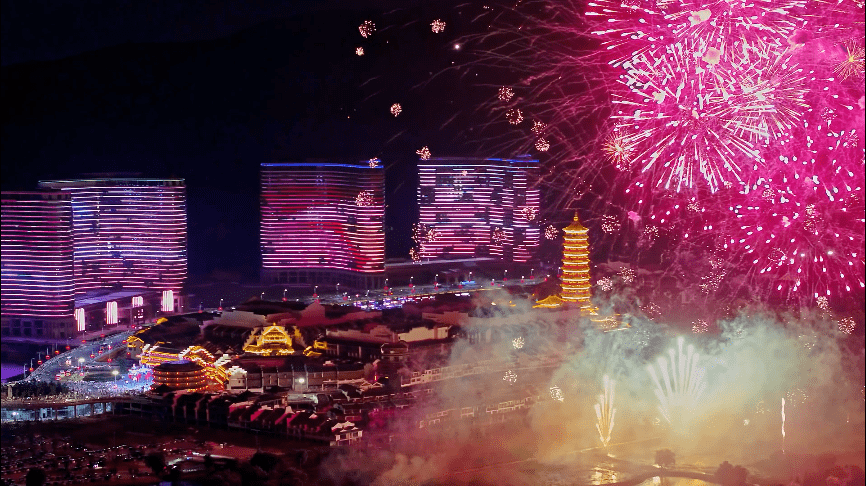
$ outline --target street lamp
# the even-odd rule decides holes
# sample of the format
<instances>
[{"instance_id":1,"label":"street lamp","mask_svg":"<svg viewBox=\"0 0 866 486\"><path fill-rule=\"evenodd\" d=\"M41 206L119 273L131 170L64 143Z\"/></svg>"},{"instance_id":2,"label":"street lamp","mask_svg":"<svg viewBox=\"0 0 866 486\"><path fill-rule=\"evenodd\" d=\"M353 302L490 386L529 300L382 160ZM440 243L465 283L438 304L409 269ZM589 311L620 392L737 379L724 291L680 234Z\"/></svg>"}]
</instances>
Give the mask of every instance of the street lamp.
<instances>
[{"instance_id":1,"label":"street lamp","mask_svg":"<svg viewBox=\"0 0 866 486\"><path fill-rule=\"evenodd\" d=\"M223 310L223 303L224 299L222 298L220 298L218 310L221 311Z\"/></svg>"},{"instance_id":2,"label":"street lamp","mask_svg":"<svg viewBox=\"0 0 866 486\"><path fill-rule=\"evenodd\" d=\"M262 291L264 292L261 292L260 296L260 300L264 300L264 293L266 292Z\"/></svg>"},{"instance_id":3,"label":"street lamp","mask_svg":"<svg viewBox=\"0 0 866 486\"><path fill-rule=\"evenodd\" d=\"M85 358L83 357L78 358L79 368L81 368L82 367L85 360Z\"/></svg>"},{"instance_id":4,"label":"street lamp","mask_svg":"<svg viewBox=\"0 0 866 486\"><path fill-rule=\"evenodd\" d=\"M114 381L115 387L116 389L117 378L117 374L118 376L119 372L116 368L115 370L112 370L112 374L114 377Z\"/></svg>"},{"instance_id":5,"label":"street lamp","mask_svg":"<svg viewBox=\"0 0 866 486\"><path fill-rule=\"evenodd\" d=\"M285 302L286 300L287 302L286 292L287 294L287 289L284 289L283 294L282 300Z\"/></svg>"},{"instance_id":6,"label":"street lamp","mask_svg":"<svg viewBox=\"0 0 866 486\"><path fill-rule=\"evenodd\" d=\"M439 283L438 282L438 278L439 274L437 273L434 278L434 290L439 288L438 287Z\"/></svg>"}]
</instances>

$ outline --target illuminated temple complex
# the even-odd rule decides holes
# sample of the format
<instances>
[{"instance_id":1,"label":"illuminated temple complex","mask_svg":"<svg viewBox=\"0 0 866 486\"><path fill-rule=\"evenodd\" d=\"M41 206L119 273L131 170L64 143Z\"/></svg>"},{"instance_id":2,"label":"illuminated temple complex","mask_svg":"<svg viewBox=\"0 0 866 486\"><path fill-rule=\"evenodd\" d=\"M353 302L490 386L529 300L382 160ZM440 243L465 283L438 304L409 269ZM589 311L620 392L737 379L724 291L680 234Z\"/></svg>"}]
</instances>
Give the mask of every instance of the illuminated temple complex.
<instances>
[{"instance_id":1,"label":"illuminated temple complex","mask_svg":"<svg viewBox=\"0 0 866 486\"><path fill-rule=\"evenodd\" d=\"M589 251L588 230L580 222L576 212L573 222L563 230L564 234L562 272L560 277L561 285L561 294L550 296L537 302L535 308L556 308L566 304L577 306L583 314L594 314L595 310L591 301L591 279L589 261Z\"/></svg>"},{"instance_id":2,"label":"illuminated temple complex","mask_svg":"<svg viewBox=\"0 0 866 486\"><path fill-rule=\"evenodd\" d=\"M573 222L564 229L563 260L561 280L561 296L563 301L579 305L581 311L589 312L592 308L591 297L591 287L589 259L589 253L588 230L580 222L576 212Z\"/></svg>"},{"instance_id":3,"label":"illuminated temple complex","mask_svg":"<svg viewBox=\"0 0 866 486\"><path fill-rule=\"evenodd\" d=\"M267 356L282 356L294 354L291 337L285 327L274 324L262 329L260 333L252 333L243 348L244 352Z\"/></svg>"}]
</instances>

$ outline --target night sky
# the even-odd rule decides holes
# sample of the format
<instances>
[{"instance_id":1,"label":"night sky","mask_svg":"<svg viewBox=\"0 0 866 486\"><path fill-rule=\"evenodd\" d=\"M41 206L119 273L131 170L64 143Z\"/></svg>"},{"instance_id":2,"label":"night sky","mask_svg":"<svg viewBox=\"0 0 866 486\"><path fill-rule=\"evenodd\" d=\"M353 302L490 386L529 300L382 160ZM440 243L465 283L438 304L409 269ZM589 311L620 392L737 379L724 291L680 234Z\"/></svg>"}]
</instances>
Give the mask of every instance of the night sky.
<instances>
[{"instance_id":1,"label":"night sky","mask_svg":"<svg viewBox=\"0 0 866 486\"><path fill-rule=\"evenodd\" d=\"M2 189L33 190L40 179L112 172L186 178L188 187L189 261L192 279L204 278L216 271L234 272L255 280L260 262L258 246L258 167L261 162L315 158L382 159L387 169L387 257L406 257L411 246L411 226L416 217L416 150L427 144L435 155L509 156L482 145L489 114L477 108L494 95L493 74L473 63L472 46L460 42L488 26L483 4L443 2L290 2L260 1L240 7L234 2L42 2L7 0L2 1ZM375 22L378 30L368 39L361 38L357 28L365 19ZM432 34L429 23L438 18L448 23L444 33ZM388 113L392 103L401 103L404 112L396 118ZM355 55L358 46L365 48L365 56Z\"/></svg>"}]
</instances>

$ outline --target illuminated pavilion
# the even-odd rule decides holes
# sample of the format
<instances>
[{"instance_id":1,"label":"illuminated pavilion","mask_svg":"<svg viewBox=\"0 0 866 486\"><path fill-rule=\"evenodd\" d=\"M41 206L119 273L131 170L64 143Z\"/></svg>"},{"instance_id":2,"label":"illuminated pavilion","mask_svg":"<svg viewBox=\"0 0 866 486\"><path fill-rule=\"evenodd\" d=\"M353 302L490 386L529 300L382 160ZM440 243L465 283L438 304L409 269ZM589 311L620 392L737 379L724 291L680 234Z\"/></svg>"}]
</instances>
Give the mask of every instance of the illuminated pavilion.
<instances>
[{"instance_id":1,"label":"illuminated pavilion","mask_svg":"<svg viewBox=\"0 0 866 486\"><path fill-rule=\"evenodd\" d=\"M563 260L561 280L561 297L564 302L578 305L582 312L588 312L592 309L591 294L591 281L589 261L589 252L588 229L580 223L577 213L575 213L573 222L564 229Z\"/></svg>"},{"instance_id":2,"label":"illuminated pavilion","mask_svg":"<svg viewBox=\"0 0 866 486\"><path fill-rule=\"evenodd\" d=\"M282 356L294 354L291 337L285 327L273 324L263 328L259 334L253 334L250 338L249 342L244 345L243 350L248 353L256 354L266 356Z\"/></svg>"}]
</instances>

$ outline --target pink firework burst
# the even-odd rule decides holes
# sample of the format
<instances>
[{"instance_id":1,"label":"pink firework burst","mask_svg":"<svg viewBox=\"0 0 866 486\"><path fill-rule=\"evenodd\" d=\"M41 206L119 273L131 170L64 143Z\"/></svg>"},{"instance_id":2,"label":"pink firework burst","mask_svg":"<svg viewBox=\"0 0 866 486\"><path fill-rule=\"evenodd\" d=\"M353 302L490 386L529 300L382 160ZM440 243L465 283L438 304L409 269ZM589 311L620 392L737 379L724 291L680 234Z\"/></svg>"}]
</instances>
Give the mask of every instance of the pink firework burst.
<instances>
[{"instance_id":1,"label":"pink firework burst","mask_svg":"<svg viewBox=\"0 0 866 486\"><path fill-rule=\"evenodd\" d=\"M436 34L443 32L445 29L446 23L443 21L439 19L435 20L431 23L431 29L433 33L438 33Z\"/></svg>"},{"instance_id":2,"label":"pink firework burst","mask_svg":"<svg viewBox=\"0 0 866 486\"><path fill-rule=\"evenodd\" d=\"M390 113L395 117L399 116L402 112L402 108L401 104L397 103L395 103L391 105L390 109Z\"/></svg>"},{"instance_id":3,"label":"pink firework burst","mask_svg":"<svg viewBox=\"0 0 866 486\"><path fill-rule=\"evenodd\" d=\"M504 101L510 101L514 95L514 92L512 88L503 86L503 87L499 88L497 96L499 100Z\"/></svg>"},{"instance_id":4,"label":"pink firework burst","mask_svg":"<svg viewBox=\"0 0 866 486\"><path fill-rule=\"evenodd\" d=\"M521 110L516 108L512 108L507 111L505 115L509 123L513 125L517 125L521 123L524 118Z\"/></svg>"},{"instance_id":5,"label":"pink firework burst","mask_svg":"<svg viewBox=\"0 0 866 486\"><path fill-rule=\"evenodd\" d=\"M850 317L844 317L838 320L838 327L839 331L848 334L852 334L856 326L856 323L854 319Z\"/></svg>"},{"instance_id":6,"label":"pink firework burst","mask_svg":"<svg viewBox=\"0 0 866 486\"><path fill-rule=\"evenodd\" d=\"M544 136L556 141L556 150L549 157L556 165L546 182L561 188L566 204L589 195L607 242L637 254L650 248L681 264L682 281L720 299L739 294L793 306L836 308L848 299L862 302L864 285L864 167L863 4L858 0L761 0L753 2L710 0L590 0L585 3L540 0L544 8L523 10L510 35L518 41L489 49L491 65L511 55L521 79L521 119L545 119ZM537 131L523 142L528 149L541 135ZM603 214L629 214L629 220Z\"/></svg>"},{"instance_id":7,"label":"pink firework burst","mask_svg":"<svg viewBox=\"0 0 866 486\"><path fill-rule=\"evenodd\" d=\"M554 240L558 237L559 233L559 230L555 227L551 225L550 225L546 227L544 234L546 239L550 240Z\"/></svg>"},{"instance_id":8,"label":"pink firework burst","mask_svg":"<svg viewBox=\"0 0 866 486\"><path fill-rule=\"evenodd\" d=\"M374 199L373 195L371 191L362 191L355 197L355 204L359 207L368 207L374 205Z\"/></svg>"},{"instance_id":9,"label":"pink firework burst","mask_svg":"<svg viewBox=\"0 0 866 486\"><path fill-rule=\"evenodd\" d=\"M432 155L428 147L426 146L425 146L415 152L418 154L422 161L423 160L428 160L430 159Z\"/></svg>"},{"instance_id":10,"label":"pink firework burst","mask_svg":"<svg viewBox=\"0 0 866 486\"><path fill-rule=\"evenodd\" d=\"M371 36L376 29L375 24L369 20L365 20L358 28L359 32L362 37L367 38Z\"/></svg>"}]
</instances>

